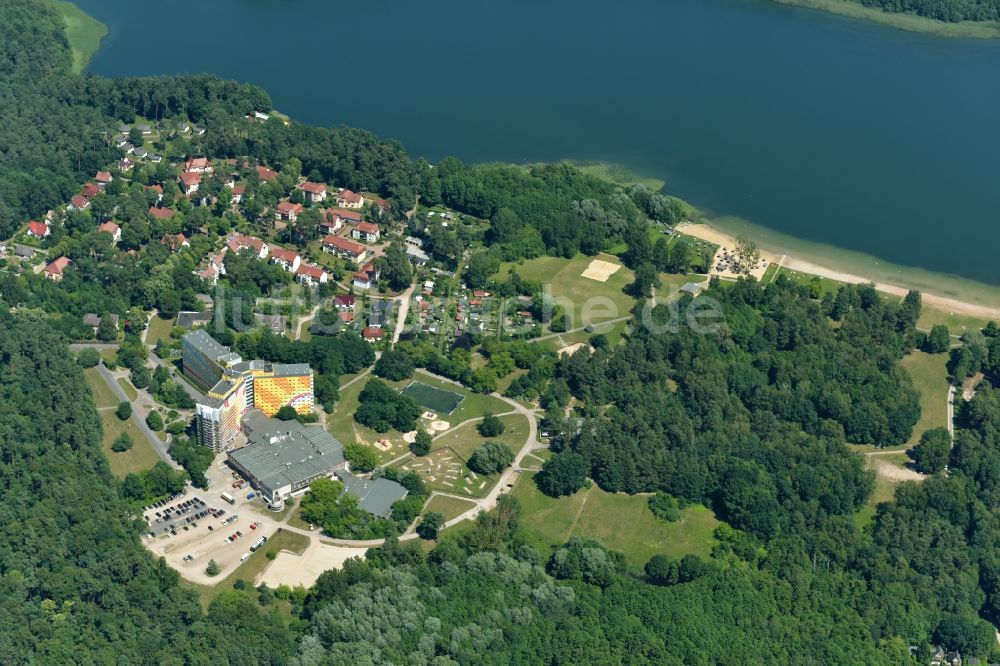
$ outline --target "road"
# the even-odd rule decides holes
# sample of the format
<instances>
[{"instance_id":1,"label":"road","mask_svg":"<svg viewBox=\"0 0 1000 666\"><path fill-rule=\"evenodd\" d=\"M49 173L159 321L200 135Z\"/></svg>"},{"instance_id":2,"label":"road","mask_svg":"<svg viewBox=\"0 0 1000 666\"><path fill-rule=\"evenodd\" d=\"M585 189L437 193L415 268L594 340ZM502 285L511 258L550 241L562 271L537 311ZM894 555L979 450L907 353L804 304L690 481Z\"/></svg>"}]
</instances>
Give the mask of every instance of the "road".
<instances>
[{"instance_id":1,"label":"road","mask_svg":"<svg viewBox=\"0 0 1000 666\"><path fill-rule=\"evenodd\" d=\"M405 327L406 321L410 307L411 297L416 285L412 283L409 288L396 298L400 302L396 325L393 334L391 342L393 346L398 342Z\"/></svg>"},{"instance_id":2,"label":"road","mask_svg":"<svg viewBox=\"0 0 1000 666\"><path fill-rule=\"evenodd\" d=\"M131 403L133 408L132 418L159 457L174 469L180 469L179 465L172 459L168 452L168 446L149 427L145 421L145 415L149 412L140 405L139 399L134 401L130 400L114 375L102 364L97 365L98 370L104 380L120 401L127 401Z\"/></svg>"}]
</instances>

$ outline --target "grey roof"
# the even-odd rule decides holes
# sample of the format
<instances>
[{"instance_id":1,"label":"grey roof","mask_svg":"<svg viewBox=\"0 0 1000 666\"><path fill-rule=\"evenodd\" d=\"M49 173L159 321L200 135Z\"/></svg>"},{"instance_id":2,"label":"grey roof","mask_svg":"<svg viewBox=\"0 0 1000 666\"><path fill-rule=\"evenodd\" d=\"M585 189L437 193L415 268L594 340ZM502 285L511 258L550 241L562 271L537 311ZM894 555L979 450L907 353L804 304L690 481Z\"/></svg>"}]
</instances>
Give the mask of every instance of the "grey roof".
<instances>
[{"instance_id":1,"label":"grey roof","mask_svg":"<svg viewBox=\"0 0 1000 666\"><path fill-rule=\"evenodd\" d=\"M681 291L691 294L696 295L700 293L703 289L703 286L699 284L691 282L688 282L681 287Z\"/></svg>"},{"instance_id":2,"label":"grey roof","mask_svg":"<svg viewBox=\"0 0 1000 666\"><path fill-rule=\"evenodd\" d=\"M375 480L363 479L343 470L338 470L335 475L344 485L347 492L359 500L359 508L378 517L387 518L391 513L393 503L406 497L408 493L405 487L396 482L384 478L380 478Z\"/></svg>"},{"instance_id":3,"label":"grey roof","mask_svg":"<svg viewBox=\"0 0 1000 666\"><path fill-rule=\"evenodd\" d=\"M27 246L21 245L16 245L14 251L14 255L24 258L29 258L34 256L35 250Z\"/></svg>"},{"instance_id":4,"label":"grey roof","mask_svg":"<svg viewBox=\"0 0 1000 666\"><path fill-rule=\"evenodd\" d=\"M223 345L210 336L204 329L198 329L188 333L184 336L183 340L205 356L214 360L233 355L229 348Z\"/></svg>"},{"instance_id":5,"label":"grey roof","mask_svg":"<svg viewBox=\"0 0 1000 666\"><path fill-rule=\"evenodd\" d=\"M287 326L287 318L281 315L274 314L268 315L256 313L255 316L257 323L268 328L275 333L285 333Z\"/></svg>"},{"instance_id":6,"label":"grey roof","mask_svg":"<svg viewBox=\"0 0 1000 666\"><path fill-rule=\"evenodd\" d=\"M412 236L405 237L405 242L408 244L414 245L418 247L422 247L424 243L422 239Z\"/></svg>"},{"instance_id":7,"label":"grey roof","mask_svg":"<svg viewBox=\"0 0 1000 666\"><path fill-rule=\"evenodd\" d=\"M375 300L372 304L371 308L373 312L388 312L392 306L390 301L384 300Z\"/></svg>"},{"instance_id":8,"label":"grey roof","mask_svg":"<svg viewBox=\"0 0 1000 666\"><path fill-rule=\"evenodd\" d=\"M177 317L176 325L185 328L191 328L197 325L206 324L211 322L213 314L211 310L206 310L201 312L180 312Z\"/></svg>"},{"instance_id":9,"label":"grey roof","mask_svg":"<svg viewBox=\"0 0 1000 666\"><path fill-rule=\"evenodd\" d=\"M299 376L309 374L313 371L308 363L301 363L299 364L274 364L272 368L274 375L279 377L284 376Z\"/></svg>"},{"instance_id":10,"label":"grey roof","mask_svg":"<svg viewBox=\"0 0 1000 666\"><path fill-rule=\"evenodd\" d=\"M102 317L94 313L88 313L83 316L83 323L86 325L96 327L100 325ZM119 321L119 316L116 314L110 314L110 319L117 328Z\"/></svg>"},{"instance_id":11,"label":"grey roof","mask_svg":"<svg viewBox=\"0 0 1000 666\"><path fill-rule=\"evenodd\" d=\"M406 246L406 253L408 257L424 262L429 261L430 257L424 251L417 247L411 245Z\"/></svg>"},{"instance_id":12,"label":"grey roof","mask_svg":"<svg viewBox=\"0 0 1000 666\"><path fill-rule=\"evenodd\" d=\"M372 312L369 317L368 322L370 327L374 327L379 328L383 327L386 321L385 315L381 312Z\"/></svg>"},{"instance_id":13,"label":"grey roof","mask_svg":"<svg viewBox=\"0 0 1000 666\"><path fill-rule=\"evenodd\" d=\"M303 425L296 421L283 421L269 418L259 410L249 410L243 420L243 425L248 437L248 445L229 453L230 457L268 488L273 490L331 472L335 467L345 464L342 444L321 427Z\"/></svg>"}]
</instances>

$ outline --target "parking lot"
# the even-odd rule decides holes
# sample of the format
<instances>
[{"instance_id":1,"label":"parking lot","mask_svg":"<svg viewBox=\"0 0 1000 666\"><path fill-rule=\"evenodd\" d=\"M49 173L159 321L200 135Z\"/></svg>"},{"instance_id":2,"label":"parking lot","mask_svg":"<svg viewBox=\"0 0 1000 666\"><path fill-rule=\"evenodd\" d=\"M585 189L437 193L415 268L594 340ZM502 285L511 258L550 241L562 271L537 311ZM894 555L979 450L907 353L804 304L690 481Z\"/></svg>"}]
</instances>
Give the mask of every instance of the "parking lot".
<instances>
[{"instance_id":1,"label":"parking lot","mask_svg":"<svg viewBox=\"0 0 1000 666\"><path fill-rule=\"evenodd\" d=\"M268 510L257 497L247 498L251 492L248 487L236 489L232 470L222 462L221 456L207 472L210 482L209 490L189 488L187 492L146 509L143 513L151 527L143 542L156 555L162 557L187 580L201 585L215 585L227 577L244 562L253 557L264 557L253 552L252 548L263 537L270 539L279 527L278 516ZM211 577L204 572L210 560L215 561L221 572ZM224 493L233 499L233 505L222 499Z\"/></svg>"}]
</instances>

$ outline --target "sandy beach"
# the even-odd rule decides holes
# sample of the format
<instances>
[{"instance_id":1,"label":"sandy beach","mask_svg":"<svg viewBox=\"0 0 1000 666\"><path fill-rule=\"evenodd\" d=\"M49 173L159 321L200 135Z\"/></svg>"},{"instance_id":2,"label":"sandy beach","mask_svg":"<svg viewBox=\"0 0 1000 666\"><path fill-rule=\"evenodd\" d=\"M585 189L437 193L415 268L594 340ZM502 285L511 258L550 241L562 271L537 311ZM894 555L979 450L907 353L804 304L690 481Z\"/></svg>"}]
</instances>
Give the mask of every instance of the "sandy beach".
<instances>
[{"instance_id":1,"label":"sandy beach","mask_svg":"<svg viewBox=\"0 0 1000 666\"><path fill-rule=\"evenodd\" d=\"M871 278L841 271L809 261L770 252L761 247L761 256L770 263L776 263L782 267L799 272L811 274L842 282L855 284L874 283L877 290L900 297L905 296L909 289L905 286L883 282L873 281ZM928 307L944 311L986 318L1000 319L1000 308L986 306L936 294L925 290L921 290L923 304ZM679 232L729 248L735 247L735 237L704 223L683 223L677 227Z\"/></svg>"}]
</instances>

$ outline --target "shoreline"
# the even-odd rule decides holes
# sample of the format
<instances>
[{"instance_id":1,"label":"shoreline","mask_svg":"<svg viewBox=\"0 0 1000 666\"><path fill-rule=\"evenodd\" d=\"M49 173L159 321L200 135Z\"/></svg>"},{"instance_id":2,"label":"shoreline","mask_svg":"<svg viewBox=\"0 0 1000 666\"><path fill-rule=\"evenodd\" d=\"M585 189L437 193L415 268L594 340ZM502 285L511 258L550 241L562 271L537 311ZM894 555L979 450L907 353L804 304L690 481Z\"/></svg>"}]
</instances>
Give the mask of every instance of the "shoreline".
<instances>
[{"instance_id":1,"label":"shoreline","mask_svg":"<svg viewBox=\"0 0 1000 666\"><path fill-rule=\"evenodd\" d=\"M847 0L773 0L779 4L821 11L844 17L867 21L902 30L952 39L1000 39L1000 23L968 21L951 23L908 13L885 11L881 9L869 7Z\"/></svg>"},{"instance_id":2,"label":"shoreline","mask_svg":"<svg viewBox=\"0 0 1000 666\"><path fill-rule=\"evenodd\" d=\"M856 284L873 283L878 291L903 298L911 288L920 290L924 306L935 309L990 319L1000 319L1000 307L985 305L947 296L915 286L911 287L873 279L868 277L837 269L806 259L799 258L760 246L761 256L773 264L779 264L781 268L817 276L841 282ZM722 246L733 247L737 237L715 227L709 222L691 223L687 222L677 225L677 231Z\"/></svg>"}]
</instances>

